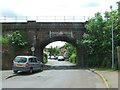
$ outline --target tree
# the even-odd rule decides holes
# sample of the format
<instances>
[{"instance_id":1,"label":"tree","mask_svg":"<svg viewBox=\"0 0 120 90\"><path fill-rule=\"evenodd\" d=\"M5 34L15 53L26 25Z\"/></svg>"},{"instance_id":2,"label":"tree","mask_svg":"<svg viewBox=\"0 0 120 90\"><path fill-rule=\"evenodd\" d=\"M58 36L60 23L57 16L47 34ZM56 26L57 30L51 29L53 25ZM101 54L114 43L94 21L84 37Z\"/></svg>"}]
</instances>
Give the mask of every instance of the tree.
<instances>
[{"instance_id":1,"label":"tree","mask_svg":"<svg viewBox=\"0 0 120 90\"><path fill-rule=\"evenodd\" d=\"M76 63L76 48L70 44L69 43L65 43L65 45L63 46L67 51L67 53L66 53L69 58L68 61L73 62L71 63Z\"/></svg>"},{"instance_id":2,"label":"tree","mask_svg":"<svg viewBox=\"0 0 120 90\"><path fill-rule=\"evenodd\" d=\"M115 46L115 47L119 44L120 38L120 34L119 27L120 23L118 26L119 21L118 17L119 15L117 14L119 14L117 10L113 10L110 12L106 11L104 15L104 19L101 14L100 12L96 13L94 17L89 20L86 26L86 32L83 36L83 39L81 41L81 46L82 44L85 49L86 53L86 62L88 62L88 66L93 67L111 67L111 40L112 42L111 37L111 24L113 19L114 32L115 36L114 38Z\"/></svg>"},{"instance_id":3,"label":"tree","mask_svg":"<svg viewBox=\"0 0 120 90\"><path fill-rule=\"evenodd\" d=\"M49 49L48 47L48 51L51 57L52 55L55 56L59 54L59 48L58 47L54 47L53 49L52 45Z\"/></svg>"},{"instance_id":4,"label":"tree","mask_svg":"<svg viewBox=\"0 0 120 90\"><path fill-rule=\"evenodd\" d=\"M116 42L118 43L116 43L119 47L120 45L120 1L116 3L118 4L118 6L117 13L118 11L117 18L118 18L117 20L116 27L117 25L116 30Z\"/></svg>"}]
</instances>

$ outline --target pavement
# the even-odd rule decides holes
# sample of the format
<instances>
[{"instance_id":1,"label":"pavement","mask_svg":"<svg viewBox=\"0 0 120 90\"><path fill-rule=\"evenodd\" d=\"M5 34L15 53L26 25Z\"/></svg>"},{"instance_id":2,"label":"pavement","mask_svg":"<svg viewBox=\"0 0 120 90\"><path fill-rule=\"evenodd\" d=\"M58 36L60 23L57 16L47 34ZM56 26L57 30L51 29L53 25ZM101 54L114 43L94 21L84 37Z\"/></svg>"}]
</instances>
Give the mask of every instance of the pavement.
<instances>
[{"instance_id":1,"label":"pavement","mask_svg":"<svg viewBox=\"0 0 120 90\"><path fill-rule=\"evenodd\" d=\"M97 73L101 74L105 79L107 82L110 88L118 88L118 71L97 71Z\"/></svg>"},{"instance_id":2,"label":"pavement","mask_svg":"<svg viewBox=\"0 0 120 90\"><path fill-rule=\"evenodd\" d=\"M2 80L6 80L5 79L14 75L15 75L12 70L2 70L1 73Z\"/></svg>"},{"instance_id":3,"label":"pavement","mask_svg":"<svg viewBox=\"0 0 120 90\"><path fill-rule=\"evenodd\" d=\"M0 90L2 89L2 71L0 69Z\"/></svg>"},{"instance_id":4,"label":"pavement","mask_svg":"<svg viewBox=\"0 0 120 90\"><path fill-rule=\"evenodd\" d=\"M0 90L2 90L2 81L9 77L14 76L15 75L12 70L3 70L1 71L0 69Z\"/></svg>"}]
</instances>

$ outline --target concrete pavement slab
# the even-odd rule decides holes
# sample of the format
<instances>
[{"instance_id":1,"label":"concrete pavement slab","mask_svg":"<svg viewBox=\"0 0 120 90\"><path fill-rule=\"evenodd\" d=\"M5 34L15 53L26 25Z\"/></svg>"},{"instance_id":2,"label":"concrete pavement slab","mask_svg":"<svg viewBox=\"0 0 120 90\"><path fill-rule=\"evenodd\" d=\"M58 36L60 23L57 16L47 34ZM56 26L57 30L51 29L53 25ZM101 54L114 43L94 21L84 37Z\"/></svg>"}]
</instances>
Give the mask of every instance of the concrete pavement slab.
<instances>
[{"instance_id":1,"label":"concrete pavement slab","mask_svg":"<svg viewBox=\"0 0 120 90\"><path fill-rule=\"evenodd\" d=\"M0 90L2 89L2 71L0 71Z\"/></svg>"},{"instance_id":2,"label":"concrete pavement slab","mask_svg":"<svg viewBox=\"0 0 120 90\"><path fill-rule=\"evenodd\" d=\"M12 70L2 70L1 72L2 76L2 80L3 80L11 76L15 75Z\"/></svg>"},{"instance_id":3,"label":"concrete pavement slab","mask_svg":"<svg viewBox=\"0 0 120 90\"><path fill-rule=\"evenodd\" d=\"M118 88L118 71L96 71L99 73L103 75L110 85L111 88Z\"/></svg>"}]
</instances>

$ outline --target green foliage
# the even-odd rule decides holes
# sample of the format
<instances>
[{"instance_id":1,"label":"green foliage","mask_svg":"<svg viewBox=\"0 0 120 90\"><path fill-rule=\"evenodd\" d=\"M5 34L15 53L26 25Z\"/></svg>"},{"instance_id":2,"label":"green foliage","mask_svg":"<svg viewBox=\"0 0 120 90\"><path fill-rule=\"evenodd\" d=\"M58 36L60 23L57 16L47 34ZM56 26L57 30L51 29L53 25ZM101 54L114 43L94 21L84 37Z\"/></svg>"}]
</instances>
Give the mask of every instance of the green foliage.
<instances>
[{"instance_id":1,"label":"green foliage","mask_svg":"<svg viewBox=\"0 0 120 90\"><path fill-rule=\"evenodd\" d=\"M112 34L111 36L111 26L113 21L114 33L114 41L115 47L119 45L120 43L120 33L119 29L120 31L119 25L120 25L118 21L118 11L116 10L111 10L111 12L105 12L104 19L101 14L100 12L99 14L99 12L95 14L95 17L91 18L88 22L86 26L86 32L83 36L83 38L81 42L80 43L85 49L86 52L85 56L87 65L90 67L103 67L110 68L111 66L111 55L112 57L111 52L112 52L111 49L112 48L111 41L112 41L111 38ZM117 58L115 57L116 60L115 63L117 62Z\"/></svg>"},{"instance_id":2,"label":"green foliage","mask_svg":"<svg viewBox=\"0 0 120 90\"><path fill-rule=\"evenodd\" d=\"M66 43L64 46L64 47L67 51L67 56L70 57L66 60L69 61L75 64L76 62L76 48L71 45L72 44Z\"/></svg>"},{"instance_id":3,"label":"green foliage","mask_svg":"<svg viewBox=\"0 0 120 90\"><path fill-rule=\"evenodd\" d=\"M23 39L23 37L19 31L16 31L12 33L11 38L12 39L10 39L12 44L15 45L19 46L23 46L27 45L27 41L26 43Z\"/></svg>"},{"instance_id":4,"label":"green foliage","mask_svg":"<svg viewBox=\"0 0 120 90\"><path fill-rule=\"evenodd\" d=\"M44 53L44 63L45 65L48 61L47 55L48 54Z\"/></svg>"},{"instance_id":5,"label":"green foliage","mask_svg":"<svg viewBox=\"0 0 120 90\"><path fill-rule=\"evenodd\" d=\"M77 54L73 53L72 54L70 57L71 62L75 64L76 62L76 55Z\"/></svg>"},{"instance_id":6,"label":"green foliage","mask_svg":"<svg viewBox=\"0 0 120 90\"><path fill-rule=\"evenodd\" d=\"M0 36L0 44L9 44L9 40L7 36L3 36L5 37Z\"/></svg>"},{"instance_id":7,"label":"green foliage","mask_svg":"<svg viewBox=\"0 0 120 90\"><path fill-rule=\"evenodd\" d=\"M120 0L118 3L118 10L117 8L118 13L117 18L119 18L115 21L117 22L116 25L117 26L116 29L117 30L116 33L116 41L119 43L117 43L119 47L120 45ZM118 33L118 34L117 35L117 33Z\"/></svg>"},{"instance_id":8,"label":"green foliage","mask_svg":"<svg viewBox=\"0 0 120 90\"><path fill-rule=\"evenodd\" d=\"M107 71L111 72L116 71L110 68L93 68L97 71Z\"/></svg>"},{"instance_id":9,"label":"green foliage","mask_svg":"<svg viewBox=\"0 0 120 90\"><path fill-rule=\"evenodd\" d=\"M50 56L55 56L59 54L59 48L55 47L53 49L52 45L49 49L48 47L48 51L50 54Z\"/></svg>"}]
</instances>

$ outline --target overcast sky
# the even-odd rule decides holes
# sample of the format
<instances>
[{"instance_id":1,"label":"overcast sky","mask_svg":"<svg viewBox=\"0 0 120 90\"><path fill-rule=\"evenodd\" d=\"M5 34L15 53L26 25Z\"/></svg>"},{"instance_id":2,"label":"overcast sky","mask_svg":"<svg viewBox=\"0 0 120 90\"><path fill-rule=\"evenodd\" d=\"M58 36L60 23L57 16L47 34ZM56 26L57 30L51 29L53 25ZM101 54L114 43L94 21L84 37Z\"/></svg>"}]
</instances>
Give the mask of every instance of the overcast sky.
<instances>
[{"instance_id":1,"label":"overcast sky","mask_svg":"<svg viewBox=\"0 0 120 90\"><path fill-rule=\"evenodd\" d=\"M93 16L96 12L100 12L102 13L107 10L109 10L109 8L112 4L113 8L116 8L116 2L120 1L118 0L0 0L0 16Z\"/></svg>"},{"instance_id":2,"label":"overcast sky","mask_svg":"<svg viewBox=\"0 0 120 90\"><path fill-rule=\"evenodd\" d=\"M0 0L0 17L3 16L11 17L12 16L94 16L95 13L98 12L104 13L106 11L110 11L110 6L112 5L114 10L115 8L116 10L117 6L116 2L120 1L118 0Z\"/></svg>"}]
</instances>

